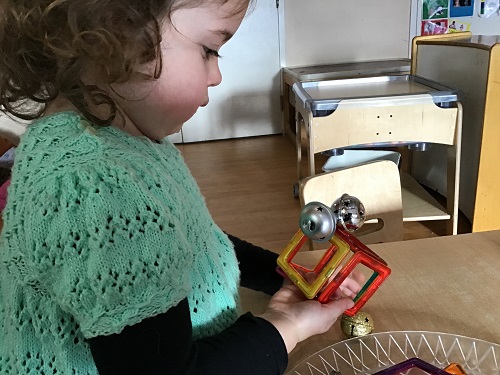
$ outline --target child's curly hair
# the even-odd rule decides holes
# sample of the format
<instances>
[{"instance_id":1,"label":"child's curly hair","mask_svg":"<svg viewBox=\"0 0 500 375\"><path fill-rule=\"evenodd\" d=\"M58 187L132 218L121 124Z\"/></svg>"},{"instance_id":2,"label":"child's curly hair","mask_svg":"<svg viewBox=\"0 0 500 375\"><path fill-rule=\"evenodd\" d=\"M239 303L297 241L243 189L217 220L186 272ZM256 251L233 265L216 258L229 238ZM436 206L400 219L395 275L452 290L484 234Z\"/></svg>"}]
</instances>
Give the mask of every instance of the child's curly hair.
<instances>
[{"instance_id":1,"label":"child's curly hair","mask_svg":"<svg viewBox=\"0 0 500 375\"><path fill-rule=\"evenodd\" d=\"M61 94L69 100L86 118L99 125L109 125L117 115L117 106L105 90L94 85L85 84L84 78L89 76L103 84L122 83L138 77L153 79L160 77L162 64L160 51L161 33L161 21L176 9L201 5L204 0L0 0L0 110L25 120L32 120L41 116L48 104ZM96 105L107 105L109 116L103 119L91 112ZM146 63L152 63L154 70L149 76L139 73L137 68Z\"/></svg>"}]
</instances>

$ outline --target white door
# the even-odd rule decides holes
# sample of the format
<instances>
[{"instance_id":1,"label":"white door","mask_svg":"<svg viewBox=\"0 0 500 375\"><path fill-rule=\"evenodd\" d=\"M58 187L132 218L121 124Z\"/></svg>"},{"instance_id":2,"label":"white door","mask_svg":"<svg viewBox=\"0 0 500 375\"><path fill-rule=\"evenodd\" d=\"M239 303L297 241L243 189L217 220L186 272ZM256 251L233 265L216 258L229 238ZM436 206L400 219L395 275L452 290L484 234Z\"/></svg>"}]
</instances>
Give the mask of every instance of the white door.
<instances>
[{"instance_id":1,"label":"white door","mask_svg":"<svg viewBox=\"0 0 500 375\"><path fill-rule=\"evenodd\" d=\"M209 89L210 102L208 106L199 109L195 116L185 123L181 133L183 142L191 142L281 133L280 94L280 68L278 22L278 11L275 0L255 0L252 11L247 15L237 33L221 50L220 68L222 73L222 82L219 86ZM180 141L179 134L172 137L174 142Z\"/></svg>"}]
</instances>

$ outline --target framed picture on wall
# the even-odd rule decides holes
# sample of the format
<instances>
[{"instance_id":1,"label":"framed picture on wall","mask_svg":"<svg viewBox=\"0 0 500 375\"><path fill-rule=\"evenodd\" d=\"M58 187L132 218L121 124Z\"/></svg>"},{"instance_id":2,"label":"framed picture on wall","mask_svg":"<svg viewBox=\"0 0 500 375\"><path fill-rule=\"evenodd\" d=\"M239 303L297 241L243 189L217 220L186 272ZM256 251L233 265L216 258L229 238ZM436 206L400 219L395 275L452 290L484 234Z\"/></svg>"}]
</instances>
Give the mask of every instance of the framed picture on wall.
<instances>
[{"instance_id":1,"label":"framed picture on wall","mask_svg":"<svg viewBox=\"0 0 500 375\"><path fill-rule=\"evenodd\" d=\"M470 31L471 24L467 22L463 22L460 20L450 19L449 21L448 28L448 32L450 33L457 32Z\"/></svg>"},{"instance_id":2,"label":"framed picture on wall","mask_svg":"<svg viewBox=\"0 0 500 375\"><path fill-rule=\"evenodd\" d=\"M449 8L450 10L450 16L451 18L462 17L472 17L474 12L474 0L450 0Z\"/></svg>"},{"instance_id":3,"label":"framed picture on wall","mask_svg":"<svg viewBox=\"0 0 500 375\"><path fill-rule=\"evenodd\" d=\"M448 19L441 19L437 20L426 20L422 21L421 35L426 35L445 34L448 30Z\"/></svg>"},{"instance_id":4,"label":"framed picture on wall","mask_svg":"<svg viewBox=\"0 0 500 375\"><path fill-rule=\"evenodd\" d=\"M448 18L448 12L449 0L423 0L422 11L422 20L433 19L439 19Z\"/></svg>"}]
</instances>

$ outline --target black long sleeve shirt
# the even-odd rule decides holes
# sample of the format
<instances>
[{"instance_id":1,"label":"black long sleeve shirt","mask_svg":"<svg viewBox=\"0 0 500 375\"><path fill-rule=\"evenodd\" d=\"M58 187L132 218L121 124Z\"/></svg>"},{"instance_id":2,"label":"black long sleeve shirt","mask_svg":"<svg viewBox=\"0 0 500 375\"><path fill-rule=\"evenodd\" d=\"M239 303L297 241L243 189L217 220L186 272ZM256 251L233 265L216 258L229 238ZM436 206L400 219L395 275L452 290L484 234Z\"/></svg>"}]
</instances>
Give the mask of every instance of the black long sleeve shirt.
<instances>
[{"instance_id":1,"label":"black long sleeve shirt","mask_svg":"<svg viewBox=\"0 0 500 375\"><path fill-rule=\"evenodd\" d=\"M107 336L100 336L88 340L95 363L101 375L111 375L190 374L280 375L285 371L288 359L284 343L279 333L271 323L250 313L243 314L234 324L218 334L195 341L192 337L192 327L187 299L183 299L178 305L159 315L145 320L133 326L127 327L120 333ZM281 286L283 280L275 271L277 254L253 245L236 237L228 235L234 245L241 272L241 286L273 295Z\"/></svg>"}]
</instances>

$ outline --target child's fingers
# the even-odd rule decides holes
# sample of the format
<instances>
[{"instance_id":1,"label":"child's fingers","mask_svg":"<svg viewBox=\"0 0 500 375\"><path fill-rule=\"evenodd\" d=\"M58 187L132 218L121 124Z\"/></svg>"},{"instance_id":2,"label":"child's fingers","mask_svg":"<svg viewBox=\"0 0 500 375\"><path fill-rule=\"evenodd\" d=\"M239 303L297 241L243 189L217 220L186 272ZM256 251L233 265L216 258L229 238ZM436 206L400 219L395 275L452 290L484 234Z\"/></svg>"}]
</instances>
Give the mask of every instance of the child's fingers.
<instances>
[{"instance_id":1,"label":"child's fingers","mask_svg":"<svg viewBox=\"0 0 500 375\"><path fill-rule=\"evenodd\" d=\"M354 299L361 289L361 284L355 279L359 279L359 275L351 275L346 278L335 292L333 297L338 297L345 296ZM361 275L363 279L365 277Z\"/></svg>"},{"instance_id":2,"label":"child's fingers","mask_svg":"<svg viewBox=\"0 0 500 375\"><path fill-rule=\"evenodd\" d=\"M339 288L343 295L352 299L354 299L359 291L358 284L352 280L348 279L345 280L349 281L347 283L343 283Z\"/></svg>"},{"instance_id":3,"label":"child's fingers","mask_svg":"<svg viewBox=\"0 0 500 375\"><path fill-rule=\"evenodd\" d=\"M345 310L346 310L354 306L354 302L350 299L348 298L342 297L331 301L324 305L329 307L327 308L332 310L331 312L334 317L337 318L343 314Z\"/></svg>"},{"instance_id":4,"label":"child's fingers","mask_svg":"<svg viewBox=\"0 0 500 375\"><path fill-rule=\"evenodd\" d=\"M361 285L365 283L366 279L365 275L358 269L354 269L351 274L350 276L357 282Z\"/></svg>"}]
</instances>

